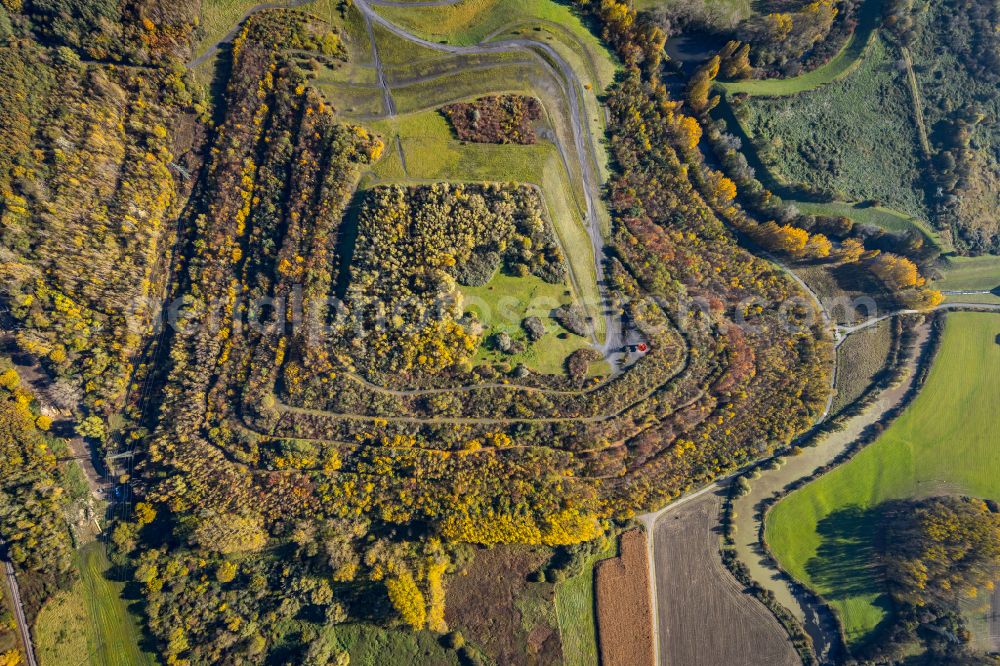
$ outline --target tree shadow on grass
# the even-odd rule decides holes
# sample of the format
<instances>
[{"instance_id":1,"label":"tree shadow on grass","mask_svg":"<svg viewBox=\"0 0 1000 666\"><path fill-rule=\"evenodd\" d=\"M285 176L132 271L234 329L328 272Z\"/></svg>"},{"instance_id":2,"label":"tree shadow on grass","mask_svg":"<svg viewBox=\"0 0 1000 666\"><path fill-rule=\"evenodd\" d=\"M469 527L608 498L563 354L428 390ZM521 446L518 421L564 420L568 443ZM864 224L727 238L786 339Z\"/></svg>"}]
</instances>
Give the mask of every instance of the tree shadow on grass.
<instances>
[{"instance_id":1,"label":"tree shadow on grass","mask_svg":"<svg viewBox=\"0 0 1000 666\"><path fill-rule=\"evenodd\" d=\"M807 572L818 588L824 590L824 596L833 601L867 594L883 588L882 577L881 555L877 537L882 511L877 509L863 510L857 506L851 506L832 513L820 521L817 527L821 542L816 554L806 565Z\"/></svg>"},{"instance_id":2,"label":"tree shadow on grass","mask_svg":"<svg viewBox=\"0 0 1000 666\"><path fill-rule=\"evenodd\" d=\"M878 594L872 604L884 613L883 620L860 640L865 644L875 640L893 623L893 606L885 584L882 553L884 549L883 535L886 520L897 506L894 501L869 509L851 506L837 511L822 519L816 528L822 540L816 555L807 562L806 570L814 585L828 601L845 601L852 598Z\"/></svg>"}]
</instances>

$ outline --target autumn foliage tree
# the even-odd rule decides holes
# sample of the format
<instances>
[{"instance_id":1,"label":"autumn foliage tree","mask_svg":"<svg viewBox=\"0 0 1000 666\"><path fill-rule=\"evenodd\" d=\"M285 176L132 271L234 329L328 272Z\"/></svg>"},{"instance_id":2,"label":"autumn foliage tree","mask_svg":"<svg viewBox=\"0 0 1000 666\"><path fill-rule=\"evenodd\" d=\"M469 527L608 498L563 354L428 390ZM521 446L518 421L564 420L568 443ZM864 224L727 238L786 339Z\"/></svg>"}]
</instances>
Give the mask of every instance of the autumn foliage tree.
<instances>
[{"instance_id":1,"label":"autumn foliage tree","mask_svg":"<svg viewBox=\"0 0 1000 666\"><path fill-rule=\"evenodd\" d=\"M719 100L717 96L710 98L711 86L720 69L720 57L716 55L699 68L692 77L688 85L687 94L687 100L692 109L699 113L707 113L716 106Z\"/></svg>"}]
</instances>

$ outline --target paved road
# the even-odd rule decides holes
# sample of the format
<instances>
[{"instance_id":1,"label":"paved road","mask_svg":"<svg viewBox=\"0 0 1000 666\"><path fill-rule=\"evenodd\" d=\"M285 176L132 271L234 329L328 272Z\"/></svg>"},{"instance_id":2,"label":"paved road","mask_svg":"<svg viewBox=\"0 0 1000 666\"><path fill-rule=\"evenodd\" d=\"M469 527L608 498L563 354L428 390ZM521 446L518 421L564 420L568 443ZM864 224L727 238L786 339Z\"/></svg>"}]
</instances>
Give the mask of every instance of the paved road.
<instances>
[{"instance_id":1,"label":"paved road","mask_svg":"<svg viewBox=\"0 0 1000 666\"><path fill-rule=\"evenodd\" d=\"M951 303L944 303L932 308L923 310L913 309L905 309L899 310L877 317L867 320L860 324L853 326L838 326L837 329L843 338L853 333L876 325L881 322L894 317L902 315L926 313L945 310L958 309L1000 311L1000 304L961 302L953 302Z\"/></svg>"},{"instance_id":2,"label":"paved road","mask_svg":"<svg viewBox=\"0 0 1000 666\"><path fill-rule=\"evenodd\" d=\"M5 574L11 595L11 602L14 609L15 619L18 631L24 648L26 661L29 666L37 666L30 630L23 608L23 604L20 595L19 587L16 580L14 567L10 562L5 560L4 563Z\"/></svg>"}]
</instances>

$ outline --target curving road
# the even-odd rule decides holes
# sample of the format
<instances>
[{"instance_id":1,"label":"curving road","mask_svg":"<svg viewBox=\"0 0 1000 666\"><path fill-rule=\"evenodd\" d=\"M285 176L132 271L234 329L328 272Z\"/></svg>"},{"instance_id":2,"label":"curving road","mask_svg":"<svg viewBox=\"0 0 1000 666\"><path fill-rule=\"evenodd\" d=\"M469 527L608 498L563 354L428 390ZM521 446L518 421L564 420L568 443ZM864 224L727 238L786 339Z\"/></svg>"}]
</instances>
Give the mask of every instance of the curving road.
<instances>
[{"instance_id":1,"label":"curving road","mask_svg":"<svg viewBox=\"0 0 1000 666\"><path fill-rule=\"evenodd\" d=\"M857 325L851 326L837 326L837 330L842 340L852 333L872 327L883 321L897 316L913 314L924 314L938 311L954 309L965 310L977 310L1000 311L1000 304L963 302L954 302L950 303L944 303L929 309L902 309L877 317L869 319Z\"/></svg>"},{"instance_id":2,"label":"curving road","mask_svg":"<svg viewBox=\"0 0 1000 666\"><path fill-rule=\"evenodd\" d=\"M455 55L474 55L516 51L529 53L539 58L543 66L551 71L562 88L569 107L574 146L580 165L585 203L585 227L591 240L594 254L596 279L604 302L602 306L606 332L604 344L598 347L616 370L625 339L621 318L614 315L608 296L604 271L605 244L597 212L597 203L601 197L601 182L594 169L599 160L589 126L583 119L579 96L585 95L585 89L573 69L554 48L547 44L528 39L509 39L470 46L459 46L434 42L420 37L389 21L374 10L368 0L355 0L355 5L362 13L369 24L376 23L399 38L427 49ZM556 142L569 173L567 157L563 146ZM380 82L384 82L384 76L380 76ZM372 4L382 3L371 0Z\"/></svg>"}]
</instances>

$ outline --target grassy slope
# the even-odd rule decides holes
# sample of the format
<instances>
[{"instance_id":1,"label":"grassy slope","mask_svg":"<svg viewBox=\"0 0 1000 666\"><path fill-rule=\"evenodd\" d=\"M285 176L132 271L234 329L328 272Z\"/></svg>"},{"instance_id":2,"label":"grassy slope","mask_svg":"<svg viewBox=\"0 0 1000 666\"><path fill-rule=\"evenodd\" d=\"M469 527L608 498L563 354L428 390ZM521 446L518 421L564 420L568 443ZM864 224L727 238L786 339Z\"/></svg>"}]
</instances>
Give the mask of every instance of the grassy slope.
<instances>
[{"instance_id":1,"label":"grassy slope","mask_svg":"<svg viewBox=\"0 0 1000 666\"><path fill-rule=\"evenodd\" d=\"M86 631L90 623L81 583L76 583L69 591L59 592L44 605L39 614L33 630L35 641L36 655L41 666L61 666L68 664L80 663L84 655L90 655L97 646L91 642L91 632Z\"/></svg>"},{"instance_id":2,"label":"grassy slope","mask_svg":"<svg viewBox=\"0 0 1000 666\"><path fill-rule=\"evenodd\" d=\"M887 615L887 604L876 572L870 568L870 548L877 526L850 516L851 508L867 509L889 499L957 492L1000 501L1000 427L994 415L1000 400L1000 383L995 381L1000 371L1000 315L973 313L949 314L942 347L921 394L881 438L848 463L789 496L773 508L767 521L766 538L784 568L828 598L841 617L849 641L865 640Z\"/></svg>"},{"instance_id":3,"label":"grassy slope","mask_svg":"<svg viewBox=\"0 0 1000 666\"><path fill-rule=\"evenodd\" d=\"M566 580L557 584L555 602L563 648L564 664L576 666L597 666L599 662L597 647L597 634L595 614L594 579L593 568L597 561L617 556L617 543L611 542L606 549L589 558L582 574Z\"/></svg>"},{"instance_id":4,"label":"grassy slope","mask_svg":"<svg viewBox=\"0 0 1000 666\"><path fill-rule=\"evenodd\" d=\"M826 64L802 75L785 79L771 79L721 82L717 85L730 94L745 93L757 96L786 96L812 90L842 78L849 74L858 66L873 40L881 16L882 0L866 0L859 13L857 28L841 50Z\"/></svg>"},{"instance_id":5,"label":"grassy slope","mask_svg":"<svg viewBox=\"0 0 1000 666\"><path fill-rule=\"evenodd\" d=\"M397 7L387 6L377 7L380 14L408 30L428 39L462 45L472 45L501 34L509 29L527 25L539 27L548 37L574 47L577 53L587 60L587 68L597 74L599 83L605 86L611 82L616 68L615 63L598 39L580 20L569 5L548 0L464 0L456 5L448 6ZM548 26L552 29L546 33L543 26Z\"/></svg>"},{"instance_id":6,"label":"grassy slope","mask_svg":"<svg viewBox=\"0 0 1000 666\"><path fill-rule=\"evenodd\" d=\"M551 0L463 0L456 5L440 7L378 7L379 11L389 19L412 32L430 40L465 45L476 44L485 40L493 41L514 38L527 39L548 44L571 66L583 83L591 88L589 92L576 91L593 135L600 138L605 133L604 114L594 94L610 86L619 67L617 61L588 27L580 19L568 4ZM608 174L608 158L605 150L598 150L596 167L604 179ZM606 217L602 210L602 223L607 224Z\"/></svg>"}]
</instances>

